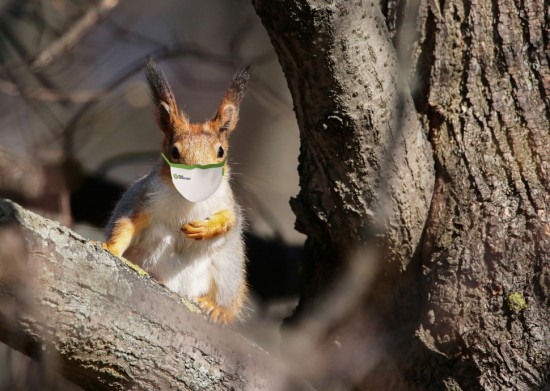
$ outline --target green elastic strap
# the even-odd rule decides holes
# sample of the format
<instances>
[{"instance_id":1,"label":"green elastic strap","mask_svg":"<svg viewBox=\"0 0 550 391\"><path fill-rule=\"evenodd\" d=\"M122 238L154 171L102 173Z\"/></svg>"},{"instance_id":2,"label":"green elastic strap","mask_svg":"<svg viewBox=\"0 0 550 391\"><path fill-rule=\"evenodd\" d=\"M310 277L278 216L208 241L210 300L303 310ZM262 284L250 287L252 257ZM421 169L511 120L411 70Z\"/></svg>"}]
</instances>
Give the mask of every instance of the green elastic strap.
<instances>
[{"instance_id":1,"label":"green elastic strap","mask_svg":"<svg viewBox=\"0 0 550 391\"><path fill-rule=\"evenodd\" d=\"M192 165L179 164L170 162L167 158L162 152L161 155L169 166L178 168L191 169L199 168L200 169L204 169L215 168L224 167L224 169L221 174L224 175L225 168L224 166L226 161L226 159L223 161L219 163L215 163L203 165L198 164Z\"/></svg>"}]
</instances>

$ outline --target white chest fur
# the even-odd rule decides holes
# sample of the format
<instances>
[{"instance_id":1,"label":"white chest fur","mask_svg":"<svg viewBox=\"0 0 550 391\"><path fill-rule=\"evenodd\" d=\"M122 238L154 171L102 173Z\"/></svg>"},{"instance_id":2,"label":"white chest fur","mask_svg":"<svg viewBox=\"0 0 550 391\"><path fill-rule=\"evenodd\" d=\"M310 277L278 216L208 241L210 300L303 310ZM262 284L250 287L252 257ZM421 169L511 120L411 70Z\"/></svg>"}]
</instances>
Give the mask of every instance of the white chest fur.
<instances>
[{"instance_id":1,"label":"white chest fur","mask_svg":"<svg viewBox=\"0 0 550 391\"><path fill-rule=\"evenodd\" d=\"M211 276L209 271L227 240L225 236L199 241L187 237L182 231L182 225L195 220L204 220L213 214L221 210L233 207L233 197L226 177L215 193L205 201L194 203L187 201L171 186L163 182L159 182L157 189L146 202L150 220L148 226L136 235L125 255L133 262L139 265L170 289L182 295L189 297L198 297L206 294L211 284Z\"/></svg>"}]
</instances>

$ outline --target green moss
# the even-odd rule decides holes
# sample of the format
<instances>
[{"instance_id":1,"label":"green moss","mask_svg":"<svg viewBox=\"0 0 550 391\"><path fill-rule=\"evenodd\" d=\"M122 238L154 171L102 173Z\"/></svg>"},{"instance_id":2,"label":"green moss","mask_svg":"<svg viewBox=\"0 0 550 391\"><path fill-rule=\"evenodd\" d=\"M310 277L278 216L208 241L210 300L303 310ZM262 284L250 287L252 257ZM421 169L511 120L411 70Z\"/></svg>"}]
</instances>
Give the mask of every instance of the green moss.
<instances>
[{"instance_id":1,"label":"green moss","mask_svg":"<svg viewBox=\"0 0 550 391\"><path fill-rule=\"evenodd\" d=\"M194 304L188 300L184 298L181 298L181 301L191 312L196 313L201 313L201 310Z\"/></svg>"},{"instance_id":2,"label":"green moss","mask_svg":"<svg viewBox=\"0 0 550 391\"><path fill-rule=\"evenodd\" d=\"M515 312L519 312L527 308L527 304L522 294L518 292L511 292L507 297L507 304L511 311Z\"/></svg>"},{"instance_id":3,"label":"green moss","mask_svg":"<svg viewBox=\"0 0 550 391\"><path fill-rule=\"evenodd\" d=\"M133 270L137 272L139 275L143 277L148 276L148 273L141 268L137 265L131 262L125 258L124 257L120 257L121 260L129 267Z\"/></svg>"}]
</instances>

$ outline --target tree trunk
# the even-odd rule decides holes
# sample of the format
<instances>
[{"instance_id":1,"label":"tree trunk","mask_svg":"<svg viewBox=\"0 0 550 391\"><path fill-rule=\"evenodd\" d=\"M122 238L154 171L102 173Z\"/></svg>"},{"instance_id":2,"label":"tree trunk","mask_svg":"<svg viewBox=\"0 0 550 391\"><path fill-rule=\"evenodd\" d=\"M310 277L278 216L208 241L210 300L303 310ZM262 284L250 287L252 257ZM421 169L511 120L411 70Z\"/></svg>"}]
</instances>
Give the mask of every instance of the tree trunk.
<instances>
[{"instance_id":1,"label":"tree trunk","mask_svg":"<svg viewBox=\"0 0 550 391\"><path fill-rule=\"evenodd\" d=\"M435 377L445 389L529 390L547 388L550 368L550 264L549 186L550 72L548 65L549 35L548 6L542 1L502 1L487 2L446 1L440 10L434 3L422 10L424 37L417 67L429 75L425 89L419 92L417 102L420 110L430 123L431 141L434 150L437 178L423 249L423 287L424 327L433 339L434 347L445 356L445 369Z\"/></svg>"},{"instance_id":2,"label":"tree trunk","mask_svg":"<svg viewBox=\"0 0 550 391\"><path fill-rule=\"evenodd\" d=\"M252 0L274 44L292 94L301 135L300 194L293 202L298 228L308 235L304 265L307 286L301 301L317 307L334 296L327 283L343 267L350 248L382 233L390 262L358 303L341 311L341 320L328 325L326 340L337 341L338 349L326 348L320 351L330 363L316 383L322 388L349 387L352 383L368 389L461 390L542 389L547 386L550 367L550 287L548 195L549 186L550 72L548 68L549 32L548 10L542 1L461 2L457 1L395 1L367 2L292 0L279 2ZM411 80L416 111L409 106L407 94L399 94L395 81L400 79L394 46L400 48L399 58L411 62L416 74ZM416 113L428 129L436 166L435 180L431 175L432 152L425 146ZM375 359L360 353L364 369L358 368L357 350L382 350ZM377 301L377 294L385 296L388 291L393 298ZM430 208L423 237L425 209ZM436 186L430 200L432 179ZM342 338L346 331L356 336Z\"/></svg>"},{"instance_id":3,"label":"tree trunk","mask_svg":"<svg viewBox=\"0 0 550 391\"><path fill-rule=\"evenodd\" d=\"M301 304L307 306L309 300L330 286L347 256L360 245L375 242L383 247L385 263L381 267L383 274L392 275L405 270L419 243L426 218L433 189L433 166L432 153L408 92L401 84L397 60L379 7L371 1L352 3L344 1L288 0L281 2L254 0L254 4L271 38L286 76L293 99L301 137L300 162L300 194L290 202L297 216L296 228L308 236L306 259L307 294Z\"/></svg>"},{"instance_id":4,"label":"tree trunk","mask_svg":"<svg viewBox=\"0 0 550 391\"><path fill-rule=\"evenodd\" d=\"M277 387L276 376L280 379L280 372L264 352L232 331L209 324L196 314L191 313L178 296L165 289L148 277L143 277L126 266L120 260L104 251L99 244L90 244L68 229L24 209L9 201L0 200L0 341L32 357L86 390L205 390L240 389L263 390L269 387Z\"/></svg>"}]
</instances>

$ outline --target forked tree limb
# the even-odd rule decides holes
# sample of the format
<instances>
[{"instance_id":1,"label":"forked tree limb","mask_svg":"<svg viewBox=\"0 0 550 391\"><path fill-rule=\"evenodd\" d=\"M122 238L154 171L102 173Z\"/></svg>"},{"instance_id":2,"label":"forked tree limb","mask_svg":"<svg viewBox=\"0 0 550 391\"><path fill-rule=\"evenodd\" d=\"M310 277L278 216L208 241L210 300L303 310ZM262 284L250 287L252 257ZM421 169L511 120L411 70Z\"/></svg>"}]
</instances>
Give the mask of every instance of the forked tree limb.
<instances>
[{"instance_id":1,"label":"forked tree limb","mask_svg":"<svg viewBox=\"0 0 550 391\"><path fill-rule=\"evenodd\" d=\"M378 3L373 0L351 5L347 1L285 0L281 3L262 0L252 1L270 37L288 82L300 131L300 194L290 202L297 217L296 227L318 245L326 245L340 255L347 254L359 245L372 243L375 237L381 237L390 264L386 272L397 273L406 268L417 248L424 228L433 191L434 171L431 148L402 77L394 48Z\"/></svg>"},{"instance_id":2,"label":"forked tree limb","mask_svg":"<svg viewBox=\"0 0 550 391\"><path fill-rule=\"evenodd\" d=\"M148 277L142 277L118 259L104 251L99 244L90 243L68 229L24 209L11 201L0 200L0 340L33 358L45 360L65 377L87 390L130 390L147 389L168 390L172 389L213 390L236 389L258 390L278 388L273 378L279 373L267 353L231 330L207 323L200 315L191 312L178 298Z\"/></svg>"}]
</instances>

